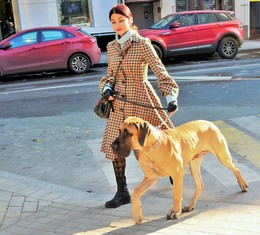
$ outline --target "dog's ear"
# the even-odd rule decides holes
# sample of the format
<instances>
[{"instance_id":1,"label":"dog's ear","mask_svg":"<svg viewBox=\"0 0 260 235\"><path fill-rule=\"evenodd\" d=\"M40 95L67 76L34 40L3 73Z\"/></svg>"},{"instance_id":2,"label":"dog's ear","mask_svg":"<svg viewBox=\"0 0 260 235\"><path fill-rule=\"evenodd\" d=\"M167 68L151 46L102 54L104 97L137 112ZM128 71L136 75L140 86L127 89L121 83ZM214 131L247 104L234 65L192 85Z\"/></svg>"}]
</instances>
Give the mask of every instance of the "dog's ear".
<instances>
[{"instance_id":1,"label":"dog's ear","mask_svg":"<svg viewBox=\"0 0 260 235\"><path fill-rule=\"evenodd\" d=\"M148 134L149 136L151 129L150 131L149 124L146 122L144 122L140 124L138 129L139 129L138 137L138 141L141 146L144 146L145 144L146 138Z\"/></svg>"}]
</instances>

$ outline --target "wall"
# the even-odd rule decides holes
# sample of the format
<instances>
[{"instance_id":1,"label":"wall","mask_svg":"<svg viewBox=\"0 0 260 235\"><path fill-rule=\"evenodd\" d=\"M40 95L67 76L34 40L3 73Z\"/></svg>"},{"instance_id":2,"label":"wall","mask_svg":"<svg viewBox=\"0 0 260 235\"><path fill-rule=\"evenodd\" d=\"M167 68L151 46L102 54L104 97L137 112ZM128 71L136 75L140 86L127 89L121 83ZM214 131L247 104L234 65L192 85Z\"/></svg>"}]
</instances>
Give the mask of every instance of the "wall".
<instances>
[{"instance_id":1,"label":"wall","mask_svg":"<svg viewBox=\"0 0 260 235\"><path fill-rule=\"evenodd\" d=\"M59 25L59 18L58 5L56 1L57 0L17 0L18 4L17 9L18 7L18 13L20 17L20 26L21 30L22 30L34 27L49 26L55 26Z\"/></svg>"},{"instance_id":2,"label":"wall","mask_svg":"<svg viewBox=\"0 0 260 235\"><path fill-rule=\"evenodd\" d=\"M240 0L238 1L234 1L235 3L235 14L236 18L237 18L242 21L243 25L244 25L245 33L245 39L251 38L250 37L250 32L249 28L250 20L250 13L249 8L250 10L249 4L249 0Z\"/></svg>"},{"instance_id":3,"label":"wall","mask_svg":"<svg viewBox=\"0 0 260 235\"><path fill-rule=\"evenodd\" d=\"M109 20L109 12L112 7L117 4L117 0L91 0L93 1L89 1L91 5L91 7L90 9L92 12L93 27L90 27L86 28L87 31L95 35L103 34L104 36L107 32L107 34L111 34L111 32L113 32L110 21Z\"/></svg>"},{"instance_id":4,"label":"wall","mask_svg":"<svg viewBox=\"0 0 260 235\"><path fill-rule=\"evenodd\" d=\"M177 1L173 0L162 0L161 3L161 8L162 6L161 12L161 16L162 18L167 15L176 12L176 4L175 2Z\"/></svg>"}]
</instances>

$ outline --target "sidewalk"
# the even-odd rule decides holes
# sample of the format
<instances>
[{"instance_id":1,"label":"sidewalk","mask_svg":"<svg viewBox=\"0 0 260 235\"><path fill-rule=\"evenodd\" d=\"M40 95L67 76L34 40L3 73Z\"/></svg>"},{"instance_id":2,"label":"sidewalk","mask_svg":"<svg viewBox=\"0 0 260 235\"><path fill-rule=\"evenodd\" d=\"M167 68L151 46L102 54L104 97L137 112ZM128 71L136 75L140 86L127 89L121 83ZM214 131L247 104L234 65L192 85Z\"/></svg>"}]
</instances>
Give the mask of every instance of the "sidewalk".
<instances>
[{"instance_id":1,"label":"sidewalk","mask_svg":"<svg viewBox=\"0 0 260 235\"><path fill-rule=\"evenodd\" d=\"M215 158L211 156L206 157L202 165L202 172L205 188L194 211L184 214L177 220L167 221L166 216L172 203L171 188L168 178L159 179L158 183L142 197L144 220L142 224L136 226L132 220L131 203L115 209L108 209L104 208L104 202L112 198L116 189L113 170L110 161L106 160L100 151L101 139L96 137L85 141L85 154L88 164L84 166L89 182L85 184L94 184L90 190L84 191L4 171L0 171L0 235L52 235L91 234L95 235L108 234L135 234L139 235L148 234L160 235L173 234L221 234L260 235L260 163L259 159L260 121L260 116L252 116L230 120L237 126L242 126L252 133L259 140L246 136L244 139L239 131L231 134L238 135L244 145L238 145L245 150L252 159L245 159L239 149L235 150L241 155L232 152L233 160L249 183L249 189L248 193L242 193L232 173L219 164ZM133 155L127 159L127 177L130 194L142 179L143 175ZM35 130L38 125L38 117L30 120L20 120L21 127L27 122L28 133L24 132L20 134L25 139L17 138L12 144L15 148L17 144L22 145L27 141L29 130ZM183 206L190 200L194 192L193 182L188 169L184 179ZM51 138L56 138L55 133L62 129L65 121L65 116L63 121L56 124L50 129L43 129L44 133ZM63 138L72 137L79 131L71 129ZM55 157L60 150L58 145L56 150L51 150ZM9 120L2 120L3 129ZM41 149L43 145L39 142L37 148ZM70 118L79 120L79 116ZM80 171L77 180L81 180ZM64 168L65 173L71 168ZM37 118L37 124L33 124ZM235 141L234 147L238 147ZM229 139L230 147L232 143Z\"/></svg>"},{"instance_id":2,"label":"sidewalk","mask_svg":"<svg viewBox=\"0 0 260 235\"><path fill-rule=\"evenodd\" d=\"M248 193L242 193L232 173L219 164L213 156L207 156L202 164L202 175L205 187L196 207L192 212L183 214L180 219L167 221L166 216L172 203L171 188L168 178L159 179L158 183L142 197L144 220L141 225L135 225L132 219L131 203L115 209L106 209L103 204L113 197L116 189L114 175L111 162L105 159L100 151L101 139L95 136L85 140L80 149L74 152L75 157L87 157L87 164L83 166L86 175L92 190L82 190L12 173L11 164L19 164L15 162L11 162L9 171L0 170L0 235L99 235L103 234L142 235L146 234L161 235L171 234L182 235L188 234L193 235L209 234L216 235L260 235L260 136L260 115L229 120L227 128L238 127L251 133L253 137L244 134L240 131L232 132L233 136L237 136L242 142L241 146L251 158L246 157L242 150L238 149L237 143L231 144L233 160L249 183L249 189ZM0 141L0 151L5 151L4 147L9 145L12 151L20 155L22 159L29 159L25 154L30 156L35 152L40 155L45 143L35 143L35 150L28 144L27 135L33 138L32 131L36 131L36 127L42 130L43 135L48 136L50 142L54 142L57 133L63 130L61 138L78 138L80 126L68 127L64 132L64 126L68 124L66 115L61 121L59 117L48 130L38 126L43 119L46 123L47 117L26 119L17 121L1 120L0 133L6 132L15 140L11 143L7 140ZM133 155L127 159L127 168L126 172L130 194L142 179L143 175ZM183 199L183 205L189 202L194 192L194 186L187 168L184 180ZM260 41L246 41L242 50L255 49L260 48ZM56 155L66 151L57 146L53 149L47 149L49 154ZM75 114L71 114L70 120L86 120L86 113L82 113L80 117ZM30 152L18 153L15 149L26 144ZM15 136L8 127L12 124L18 131L20 136ZM64 173L68 172L72 166L64 166ZM82 180L80 171L78 171L78 181ZM88 119L93 120L89 113ZM70 152L70 146L65 150Z\"/></svg>"}]
</instances>

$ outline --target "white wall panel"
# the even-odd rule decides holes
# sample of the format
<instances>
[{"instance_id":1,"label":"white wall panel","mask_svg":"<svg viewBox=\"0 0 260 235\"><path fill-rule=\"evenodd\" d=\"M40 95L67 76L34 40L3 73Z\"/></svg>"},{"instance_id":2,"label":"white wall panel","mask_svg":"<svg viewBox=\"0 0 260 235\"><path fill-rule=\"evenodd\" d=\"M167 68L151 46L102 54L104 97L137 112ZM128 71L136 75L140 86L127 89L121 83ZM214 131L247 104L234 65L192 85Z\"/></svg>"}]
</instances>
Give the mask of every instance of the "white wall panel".
<instances>
[{"instance_id":1,"label":"white wall panel","mask_svg":"<svg viewBox=\"0 0 260 235\"><path fill-rule=\"evenodd\" d=\"M56 0L18 0L18 9L20 17L21 27L22 30L35 27L48 26L55 26L59 25L58 6Z\"/></svg>"}]
</instances>

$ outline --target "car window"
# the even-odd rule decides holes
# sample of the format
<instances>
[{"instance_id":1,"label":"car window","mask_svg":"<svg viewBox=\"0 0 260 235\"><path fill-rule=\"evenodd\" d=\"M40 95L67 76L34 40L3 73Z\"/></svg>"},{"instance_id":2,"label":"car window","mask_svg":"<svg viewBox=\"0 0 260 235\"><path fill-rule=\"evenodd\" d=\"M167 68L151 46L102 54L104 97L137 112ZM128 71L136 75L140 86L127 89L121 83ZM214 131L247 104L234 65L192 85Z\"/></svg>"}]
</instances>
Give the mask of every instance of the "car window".
<instances>
[{"instance_id":1,"label":"car window","mask_svg":"<svg viewBox=\"0 0 260 235\"><path fill-rule=\"evenodd\" d=\"M187 26L195 25L196 24L195 21L195 14L187 14L183 15L179 15L181 16L174 22L178 22L180 25L180 27Z\"/></svg>"},{"instance_id":2,"label":"car window","mask_svg":"<svg viewBox=\"0 0 260 235\"><path fill-rule=\"evenodd\" d=\"M227 13L219 13L219 17L220 17L222 21L228 21L235 20L234 16L226 14Z\"/></svg>"},{"instance_id":3,"label":"car window","mask_svg":"<svg viewBox=\"0 0 260 235\"><path fill-rule=\"evenodd\" d=\"M149 28L154 29L161 29L165 27L165 26L169 24L169 22L171 22L176 16L176 14L172 14L174 15L169 15L163 18L158 21L153 25Z\"/></svg>"},{"instance_id":4,"label":"car window","mask_svg":"<svg viewBox=\"0 0 260 235\"><path fill-rule=\"evenodd\" d=\"M13 48L29 45L37 43L37 31L35 31L31 32L25 33L16 37L12 38L9 42L13 43L12 44L11 48Z\"/></svg>"},{"instance_id":5,"label":"car window","mask_svg":"<svg viewBox=\"0 0 260 235\"><path fill-rule=\"evenodd\" d=\"M66 32L62 30L42 30L42 42L46 42L51 41L58 40L66 38Z\"/></svg>"},{"instance_id":6,"label":"car window","mask_svg":"<svg viewBox=\"0 0 260 235\"><path fill-rule=\"evenodd\" d=\"M208 13L204 13L202 14L198 14L198 18L199 24L203 24L212 23L219 22L220 20L216 14Z\"/></svg>"}]
</instances>

